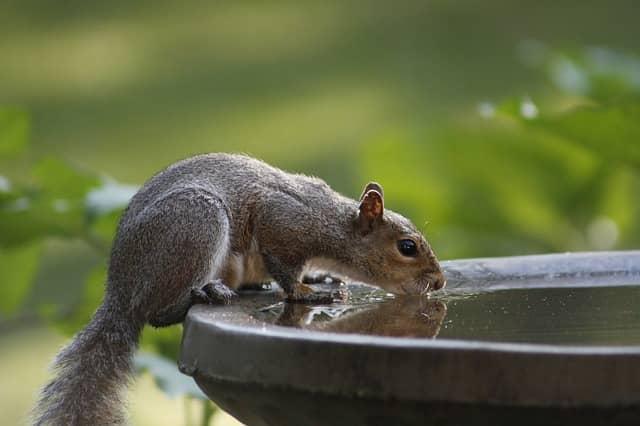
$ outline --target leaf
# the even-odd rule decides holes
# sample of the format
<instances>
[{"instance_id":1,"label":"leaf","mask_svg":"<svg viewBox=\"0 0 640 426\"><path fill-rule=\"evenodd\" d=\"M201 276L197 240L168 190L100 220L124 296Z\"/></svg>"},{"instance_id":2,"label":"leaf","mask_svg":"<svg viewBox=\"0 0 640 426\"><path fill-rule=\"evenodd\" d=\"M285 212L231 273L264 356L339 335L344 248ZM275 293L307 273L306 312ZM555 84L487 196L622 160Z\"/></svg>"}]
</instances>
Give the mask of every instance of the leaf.
<instances>
[{"instance_id":1,"label":"leaf","mask_svg":"<svg viewBox=\"0 0 640 426\"><path fill-rule=\"evenodd\" d=\"M30 289L37 270L41 253L41 244L35 243L9 249L5 248L0 248L0 280L3 284L0 287L0 312L7 315L15 313L22 304Z\"/></svg>"},{"instance_id":2,"label":"leaf","mask_svg":"<svg viewBox=\"0 0 640 426\"><path fill-rule=\"evenodd\" d=\"M63 236L68 237L81 236L83 232L84 220L84 211L82 205L69 199L51 197L37 193L23 193L19 197L0 203L0 246L13 246L23 244L33 240L49 236Z\"/></svg>"},{"instance_id":3,"label":"leaf","mask_svg":"<svg viewBox=\"0 0 640 426\"><path fill-rule=\"evenodd\" d=\"M538 115L536 106L536 113L532 116L527 117L523 112L529 100L519 101L513 97L502 103L498 109L500 113L515 120L531 129L538 129L549 135L579 144L603 159L617 163L622 163L630 165L636 169L640 168L640 100L629 100L620 103L593 105L580 105L562 113L544 114Z\"/></svg>"},{"instance_id":4,"label":"leaf","mask_svg":"<svg viewBox=\"0 0 640 426\"><path fill-rule=\"evenodd\" d=\"M140 352L136 355L134 363L138 374L146 371L150 373L158 387L167 395L171 398L182 396L187 396L208 401L207 397L196 385L193 379L180 373L175 362L156 354Z\"/></svg>"},{"instance_id":5,"label":"leaf","mask_svg":"<svg viewBox=\"0 0 640 426\"><path fill-rule=\"evenodd\" d=\"M640 170L640 103L629 103L620 105L579 107L565 113L528 121L531 125L545 130L563 138L574 141L593 151L604 159L618 163L626 163Z\"/></svg>"},{"instance_id":6,"label":"leaf","mask_svg":"<svg viewBox=\"0 0 640 426\"><path fill-rule=\"evenodd\" d=\"M0 110L0 158L13 156L23 151L27 144L29 133L29 122L28 115L22 110L5 108Z\"/></svg>"},{"instance_id":7,"label":"leaf","mask_svg":"<svg viewBox=\"0 0 640 426\"><path fill-rule=\"evenodd\" d=\"M11 246L23 244L33 240L50 236L75 237L84 237L88 218L85 199L88 193L94 188L100 185L100 180L95 176L81 172L58 160L50 158L42 161L33 169L33 181L34 187L26 188L11 188L9 193L2 193L0 199L0 246Z\"/></svg>"},{"instance_id":8,"label":"leaf","mask_svg":"<svg viewBox=\"0 0 640 426\"><path fill-rule=\"evenodd\" d=\"M591 106L581 106L560 114L542 116L534 119L526 120L512 113L511 106L500 110L508 113L524 124L543 131L551 135L580 144L587 149L608 162L627 164L637 169L640 169L640 102L628 102L623 104Z\"/></svg>"},{"instance_id":9,"label":"leaf","mask_svg":"<svg viewBox=\"0 0 640 426\"><path fill-rule=\"evenodd\" d=\"M67 199L83 200L89 191L93 188L100 186L101 182L97 176L81 172L62 161L54 158L47 158L36 165L33 170L33 174L37 187L43 192L51 197L60 197Z\"/></svg>"}]
</instances>

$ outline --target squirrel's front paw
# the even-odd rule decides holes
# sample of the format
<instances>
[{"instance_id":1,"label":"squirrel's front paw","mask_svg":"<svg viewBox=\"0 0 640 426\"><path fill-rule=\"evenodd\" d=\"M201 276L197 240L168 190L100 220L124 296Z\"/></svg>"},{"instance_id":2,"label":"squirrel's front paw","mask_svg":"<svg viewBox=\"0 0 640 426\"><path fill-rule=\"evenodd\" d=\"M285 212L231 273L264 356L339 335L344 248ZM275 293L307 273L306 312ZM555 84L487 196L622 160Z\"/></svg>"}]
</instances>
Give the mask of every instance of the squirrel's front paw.
<instances>
[{"instance_id":1,"label":"squirrel's front paw","mask_svg":"<svg viewBox=\"0 0 640 426\"><path fill-rule=\"evenodd\" d=\"M342 299L340 292L335 290L327 291L322 291L314 290L311 286L300 283L293 287L293 289L286 296L286 301L292 303L324 304L328 304L333 303L335 299Z\"/></svg>"},{"instance_id":2,"label":"squirrel's front paw","mask_svg":"<svg viewBox=\"0 0 640 426\"><path fill-rule=\"evenodd\" d=\"M220 280L215 280L210 282L199 288L192 289L192 296L194 303L209 304L229 304L233 298L237 297L237 293L232 290Z\"/></svg>"}]
</instances>

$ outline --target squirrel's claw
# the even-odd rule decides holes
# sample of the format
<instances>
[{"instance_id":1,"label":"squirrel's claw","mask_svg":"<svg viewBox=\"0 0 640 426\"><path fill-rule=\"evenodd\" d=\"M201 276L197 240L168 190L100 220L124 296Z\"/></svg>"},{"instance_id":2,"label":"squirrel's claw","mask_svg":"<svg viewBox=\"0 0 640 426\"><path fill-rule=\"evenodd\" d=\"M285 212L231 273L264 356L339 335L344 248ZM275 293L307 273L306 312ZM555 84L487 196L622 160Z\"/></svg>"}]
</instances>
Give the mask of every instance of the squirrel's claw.
<instances>
[{"instance_id":1,"label":"squirrel's claw","mask_svg":"<svg viewBox=\"0 0 640 426\"><path fill-rule=\"evenodd\" d=\"M237 293L232 290L220 280L216 280L211 282L210 282L199 288L195 288L191 290L192 299L194 304L229 304L233 298L237 297Z\"/></svg>"}]
</instances>

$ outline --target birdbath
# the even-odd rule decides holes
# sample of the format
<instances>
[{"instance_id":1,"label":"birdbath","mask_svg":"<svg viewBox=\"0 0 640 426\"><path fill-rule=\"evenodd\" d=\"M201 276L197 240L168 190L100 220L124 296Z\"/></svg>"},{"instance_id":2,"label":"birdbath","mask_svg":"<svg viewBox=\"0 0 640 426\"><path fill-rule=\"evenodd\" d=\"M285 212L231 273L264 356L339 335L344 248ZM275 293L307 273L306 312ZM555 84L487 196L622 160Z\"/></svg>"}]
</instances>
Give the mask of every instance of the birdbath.
<instances>
[{"instance_id":1,"label":"birdbath","mask_svg":"<svg viewBox=\"0 0 640 426\"><path fill-rule=\"evenodd\" d=\"M278 291L243 292L238 302L227 306L194 305L185 321L180 363L180 371L191 376L210 399L243 423L251 426L314 425L568 425L640 425L640 251L545 255L449 261L442 264L448 279L447 289L426 297L395 296L361 283L342 284L348 296L344 302L320 306L285 304Z\"/></svg>"}]
</instances>

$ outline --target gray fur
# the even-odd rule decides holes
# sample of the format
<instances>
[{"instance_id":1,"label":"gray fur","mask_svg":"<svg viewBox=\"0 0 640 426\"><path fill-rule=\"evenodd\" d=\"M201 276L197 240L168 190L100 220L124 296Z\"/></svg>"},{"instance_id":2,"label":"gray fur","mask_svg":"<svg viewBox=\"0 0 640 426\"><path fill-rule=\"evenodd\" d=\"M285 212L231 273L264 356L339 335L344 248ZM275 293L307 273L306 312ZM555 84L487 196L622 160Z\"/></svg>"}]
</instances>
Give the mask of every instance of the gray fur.
<instances>
[{"instance_id":1,"label":"gray fur","mask_svg":"<svg viewBox=\"0 0 640 426\"><path fill-rule=\"evenodd\" d=\"M409 220L388 210L374 219L361 215L365 206L334 191L322 180L298 174L290 174L247 156L227 154L210 154L193 157L174 164L150 179L133 198L123 215L112 248L104 302L91 321L58 356L55 363L57 377L44 388L35 411L35 425L123 424L125 420L121 395L131 376L132 359L142 327L146 324L165 326L182 321L194 300L192 294L210 281L220 279L234 289L242 282L243 268L276 280L288 295L295 295L303 269L310 266L330 266L337 273L372 283L396 292L418 293L444 286L444 280L435 257L428 244ZM409 259L399 254L396 244L400 238L413 238L419 246L419 255ZM215 300L226 300L232 292L217 281L212 291L222 291ZM382 187L373 183L367 186L382 194Z\"/></svg>"}]
</instances>

